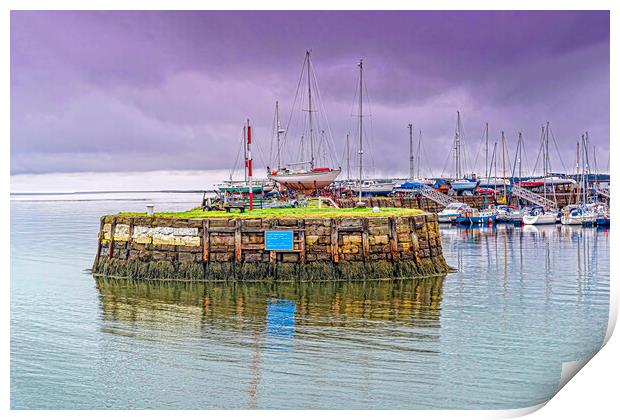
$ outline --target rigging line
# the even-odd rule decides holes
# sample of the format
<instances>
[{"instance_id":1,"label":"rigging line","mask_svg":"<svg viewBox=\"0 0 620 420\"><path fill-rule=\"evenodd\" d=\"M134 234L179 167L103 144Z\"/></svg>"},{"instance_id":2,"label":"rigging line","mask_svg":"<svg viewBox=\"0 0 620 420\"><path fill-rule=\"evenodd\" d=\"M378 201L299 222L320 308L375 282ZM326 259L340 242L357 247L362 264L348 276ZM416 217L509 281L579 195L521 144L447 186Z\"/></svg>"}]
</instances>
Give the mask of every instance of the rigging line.
<instances>
[{"instance_id":1,"label":"rigging line","mask_svg":"<svg viewBox=\"0 0 620 420\"><path fill-rule=\"evenodd\" d=\"M374 157L376 152L375 148L374 135L373 137L374 130L372 114L371 102L367 87L366 81L364 79L363 83L366 96L366 107L368 111L368 119L370 123L370 135L367 135L367 142L370 148L370 160L373 177L376 177L376 170Z\"/></svg>"},{"instance_id":2,"label":"rigging line","mask_svg":"<svg viewBox=\"0 0 620 420\"><path fill-rule=\"evenodd\" d=\"M319 110L322 115L324 119L327 130L327 138L324 142L331 162L330 161L332 167L335 162L340 167L340 162L336 162L334 160L337 155L335 144L333 138L333 136L327 115L328 115L325 106L322 96L321 91L319 88L318 81L314 70L314 66L310 62L311 69L311 73L313 77ZM320 124L320 115L317 119L317 125Z\"/></svg>"},{"instance_id":3,"label":"rigging line","mask_svg":"<svg viewBox=\"0 0 620 420\"><path fill-rule=\"evenodd\" d=\"M443 178L444 174L445 170L446 172L447 167L450 162L450 158L452 157L452 153L448 153L447 155L446 153L445 163L444 161L444 166L440 174L440 177Z\"/></svg>"},{"instance_id":4,"label":"rigging line","mask_svg":"<svg viewBox=\"0 0 620 420\"><path fill-rule=\"evenodd\" d=\"M480 154L482 147L485 141L485 139L486 127L483 131L481 138L475 158L473 166L475 168L477 164L478 158Z\"/></svg>"},{"instance_id":5,"label":"rigging line","mask_svg":"<svg viewBox=\"0 0 620 420\"><path fill-rule=\"evenodd\" d=\"M541 134L540 142L540 146L538 150L538 154L533 168L532 171L532 175L530 176L534 177L537 169L538 169L538 164L540 160L541 156L544 146L544 131L542 131Z\"/></svg>"},{"instance_id":6,"label":"rigging line","mask_svg":"<svg viewBox=\"0 0 620 420\"><path fill-rule=\"evenodd\" d=\"M303 78L304 74L304 70L308 56L306 55L303 62L298 83L293 103L287 124L286 128L286 132L284 133L284 137L282 140L281 147L283 147L286 143L292 118L294 113L296 103L299 93Z\"/></svg>"},{"instance_id":7,"label":"rigging line","mask_svg":"<svg viewBox=\"0 0 620 420\"><path fill-rule=\"evenodd\" d=\"M549 128L550 133L555 147L556 151L558 154L561 164L562 164L563 172L566 173L566 167L564 163L561 155L555 138L553 132L551 128Z\"/></svg>"},{"instance_id":8,"label":"rigging line","mask_svg":"<svg viewBox=\"0 0 620 420\"><path fill-rule=\"evenodd\" d=\"M265 162L266 162L265 157L262 146L261 147L261 142L256 140L259 140L259 136L256 135L256 131L253 126L252 134L252 138L253 136L254 140L251 144L255 145L259 153L259 158L261 159L261 163L266 167ZM258 165L255 166L258 167Z\"/></svg>"},{"instance_id":9,"label":"rigging line","mask_svg":"<svg viewBox=\"0 0 620 420\"><path fill-rule=\"evenodd\" d=\"M274 112L272 124L272 128L270 144L269 149L269 160L268 164L271 165L274 161L275 159L273 153L274 145L274 141L276 141L276 136L277 136L276 132L279 128L278 127L277 117L275 112Z\"/></svg>"},{"instance_id":10,"label":"rigging line","mask_svg":"<svg viewBox=\"0 0 620 420\"><path fill-rule=\"evenodd\" d=\"M242 132L241 142L239 145L236 158L229 174L229 179L232 180L238 167L242 150L243 150L244 143L243 134L243 129Z\"/></svg>"}]
</instances>

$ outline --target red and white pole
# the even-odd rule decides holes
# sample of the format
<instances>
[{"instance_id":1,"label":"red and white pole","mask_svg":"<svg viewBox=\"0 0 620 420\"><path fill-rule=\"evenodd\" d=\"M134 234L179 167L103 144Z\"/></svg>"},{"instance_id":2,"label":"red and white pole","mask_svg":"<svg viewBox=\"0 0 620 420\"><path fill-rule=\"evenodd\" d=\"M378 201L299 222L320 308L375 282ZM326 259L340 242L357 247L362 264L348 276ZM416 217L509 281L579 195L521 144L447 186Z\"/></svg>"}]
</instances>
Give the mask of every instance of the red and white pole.
<instances>
[{"instance_id":1,"label":"red and white pole","mask_svg":"<svg viewBox=\"0 0 620 420\"><path fill-rule=\"evenodd\" d=\"M247 172L248 176L249 194L249 209L253 211L253 197L252 174L252 167L251 144L251 128L249 118L247 121Z\"/></svg>"}]
</instances>

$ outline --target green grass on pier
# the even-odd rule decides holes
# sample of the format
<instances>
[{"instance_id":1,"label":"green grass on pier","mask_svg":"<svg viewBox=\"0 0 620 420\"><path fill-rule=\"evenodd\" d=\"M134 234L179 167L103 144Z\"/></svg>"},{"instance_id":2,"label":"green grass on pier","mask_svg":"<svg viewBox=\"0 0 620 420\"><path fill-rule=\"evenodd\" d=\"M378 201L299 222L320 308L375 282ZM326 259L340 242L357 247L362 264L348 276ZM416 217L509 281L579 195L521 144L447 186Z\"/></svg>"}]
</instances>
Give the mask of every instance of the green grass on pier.
<instances>
[{"instance_id":1,"label":"green grass on pier","mask_svg":"<svg viewBox=\"0 0 620 420\"><path fill-rule=\"evenodd\" d=\"M381 208L375 213L372 208L336 208L324 206L319 209L316 201L311 201L307 207L289 208L257 209L250 211L247 209L242 213L238 210L233 210L229 213L224 211L203 211L198 208L183 212L155 212L154 217L171 218L283 218L337 218L403 216L420 214L424 212L418 209L402 208ZM143 217L147 215L146 213L139 213L121 212L118 216L137 217Z\"/></svg>"}]
</instances>

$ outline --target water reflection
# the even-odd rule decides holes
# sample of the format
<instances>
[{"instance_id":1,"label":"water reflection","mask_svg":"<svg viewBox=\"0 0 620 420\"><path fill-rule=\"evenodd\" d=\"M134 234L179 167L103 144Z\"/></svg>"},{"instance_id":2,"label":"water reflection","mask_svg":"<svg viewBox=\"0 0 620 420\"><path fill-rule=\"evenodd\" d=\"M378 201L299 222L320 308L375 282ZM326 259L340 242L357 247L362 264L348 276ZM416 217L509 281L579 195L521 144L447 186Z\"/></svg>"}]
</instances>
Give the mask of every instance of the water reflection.
<instances>
[{"instance_id":1,"label":"water reflection","mask_svg":"<svg viewBox=\"0 0 620 420\"><path fill-rule=\"evenodd\" d=\"M170 282L141 282L96 277L96 283L100 296L103 318L133 322L139 319L156 321L163 314L158 312L167 305L182 305L186 307L201 307L200 318L202 322L217 324L223 320L231 327L238 326L248 319L260 320L267 333L275 337L291 337L296 327L311 324L327 324L347 327L357 325L355 319L394 321L414 325L426 325L439 319L441 304L441 292L444 278L440 276L421 279L371 282L295 283L192 283Z\"/></svg>"},{"instance_id":2,"label":"water reflection","mask_svg":"<svg viewBox=\"0 0 620 420\"><path fill-rule=\"evenodd\" d=\"M390 368L394 361L384 360L385 352L396 354L412 352L425 355L406 363L420 369L422 377L436 376L438 368L428 361L438 353L443 276L423 279L374 282L294 283L190 283L135 282L126 280L96 278L99 293L103 332L112 336L130 336L132 340L157 340L166 348L178 340L197 342L204 351L227 355L231 352L238 354L235 364L240 370L238 381L247 402L242 408L264 408L266 399L270 407L278 407L269 388L291 380L291 392L304 384L291 378L319 376L325 384L335 385L346 377L346 389L360 387L360 402L355 406L364 407L364 399L378 379L371 372L381 366L387 376L394 375ZM218 361L213 367L200 366L206 373L224 369ZM285 403L297 408L304 404L298 398L295 404Z\"/></svg>"}]
</instances>

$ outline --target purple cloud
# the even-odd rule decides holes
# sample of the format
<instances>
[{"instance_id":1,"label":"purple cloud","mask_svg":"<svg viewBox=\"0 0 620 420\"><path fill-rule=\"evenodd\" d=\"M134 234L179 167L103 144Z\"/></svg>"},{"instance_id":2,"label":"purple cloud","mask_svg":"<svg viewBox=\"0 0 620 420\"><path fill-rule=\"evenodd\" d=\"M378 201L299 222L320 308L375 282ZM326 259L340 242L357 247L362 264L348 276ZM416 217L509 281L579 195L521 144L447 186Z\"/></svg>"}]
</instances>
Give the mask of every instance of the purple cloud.
<instances>
[{"instance_id":1,"label":"purple cloud","mask_svg":"<svg viewBox=\"0 0 620 420\"><path fill-rule=\"evenodd\" d=\"M350 120L356 77L356 60L364 58L372 117L372 148L377 172L407 173L407 123L423 130L426 160L423 167L439 175L450 152L457 108L463 114L466 138L472 167L486 120L490 125L492 141L504 130L513 147L518 131L524 132L530 164L535 160L541 123L550 121L566 167L573 167L575 142L586 129L597 148L599 167L607 166L609 150L609 13L604 11L440 12L112 12L14 11L11 15L11 173L175 169L223 169L235 160L243 121L251 117L257 136L259 166L268 153L274 102L279 99L285 119L291 106L305 49L312 48L314 64L340 160ZM554 169L562 169L558 158L552 156Z\"/></svg>"}]
</instances>

